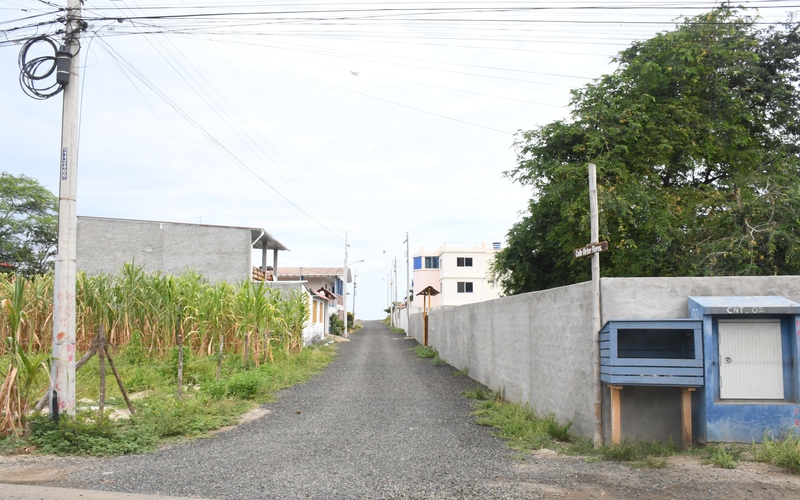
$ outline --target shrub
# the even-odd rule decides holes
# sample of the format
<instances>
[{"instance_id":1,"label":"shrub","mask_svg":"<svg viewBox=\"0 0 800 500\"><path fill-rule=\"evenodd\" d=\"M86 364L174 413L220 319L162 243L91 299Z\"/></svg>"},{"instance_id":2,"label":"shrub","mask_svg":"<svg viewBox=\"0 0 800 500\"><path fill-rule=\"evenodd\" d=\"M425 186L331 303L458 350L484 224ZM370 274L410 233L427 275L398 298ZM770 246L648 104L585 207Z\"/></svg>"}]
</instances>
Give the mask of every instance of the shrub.
<instances>
[{"instance_id":1,"label":"shrub","mask_svg":"<svg viewBox=\"0 0 800 500\"><path fill-rule=\"evenodd\" d=\"M329 319L330 325L330 334L339 336L343 334L344 323L343 322L336 313L331 314Z\"/></svg>"},{"instance_id":2,"label":"shrub","mask_svg":"<svg viewBox=\"0 0 800 500\"><path fill-rule=\"evenodd\" d=\"M73 416L63 415L57 424L47 415L36 415L30 419L30 443L35 445L42 453L65 455L81 455L104 456L140 453L154 450L157 442L157 437L150 426L137 424L132 420L111 421L107 416L99 417L93 412L81 412Z\"/></svg>"}]
</instances>

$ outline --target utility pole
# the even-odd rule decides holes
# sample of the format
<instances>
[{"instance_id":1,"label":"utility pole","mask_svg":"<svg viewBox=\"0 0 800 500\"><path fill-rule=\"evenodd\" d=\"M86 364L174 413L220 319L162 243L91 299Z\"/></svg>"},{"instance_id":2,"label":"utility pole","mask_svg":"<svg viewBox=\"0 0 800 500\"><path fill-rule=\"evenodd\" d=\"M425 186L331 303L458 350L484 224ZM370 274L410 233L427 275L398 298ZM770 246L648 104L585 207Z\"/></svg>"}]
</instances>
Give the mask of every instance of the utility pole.
<instances>
[{"instance_id":1,"label":"utility pole","mask_svg":"<svg viewBox=\"0 0 800 500\"><path fill-rule=\"evenodd\" d=\"M602 404L602 386L600 378L600 331L601 327L600 266L600 253L593 253L591 267L592 275L592 333L593 345L592 354L594 390L595 394L594 401L594 444L595 448L601 447L603 443ZM588 166L591 232L590 237L592 245L599 242L599 225L596 174L596 165L590 162Z\"/></svg>"},{"instance_id":2,"label":"utility pole","mask_svg":"<svg viewBox=\"0 0 800 500\"><path fill-rule=\"evenodd\" d=\"M75 384L76 310L75 296L76 292L76 203L78 156L79 112L79 35L81 28L81 0L68 0L67 7L64 45L60 51L71 53L68 82L64 86L59 177L59 204L57 253L55 259L52 358L51 369L51 391L50 405L51 415L57 415L61 410L74 415L75 407ZM59 64L58 71L66 70Z\"/></svg>"},{"instance_id":3,"label":"utility pole","mask_svg":"<svg viewBox=\"0 0 800 500\"><path fill-rule=\"evenodd\" d=\"M394 302L395 308L399 301L398 292L397 285L398 287L397 278L397 260L395 256L394 261L394 266L393 264L394 273ZM399 322L399 314L398 316L398 324ZM396 325L394 326L398 326L400 325Z\"/></svg>"},{"instance_id":4,"label":"utility pole","mask_svg":"<svg viewBox=\"0 0 800 500\"><path fill-rule=\"evenodd\" d=\"M407 320L406 325L406 336L410 336L410 307L411 297L410 274L410 246L408 233L407 231L405 240L406 246L406 259L407 277L405 294L406 312L406 316Z\"/></svg>"},{"instance_id":5,"label":"utility pole","mask_svg":"<svg viewBox=\"0 0 800 500\"><path fill-rule=\"evenodd\" d=\"M348 252L347 235L347 231L345 231L345 250L344 265L343 288L343 319L344 325L343 336L346 338L348 334L347 323L347 309L346 304L347 286L348 264Z\"/></svg>"},{"instance_id":6,"label":"utility pole","mask_svg":"<svg viewBox=\"0 0 800 500\"><path fill-rule=\"evenodd\" d=\"M392 290L393 288L392 273L390 269L388 272L388 278L389 276L388 283L389 287L387 291L387 295L389 298L390 322L391 327L395 327L393 314L394 310L394 304L392 298Z\"/></svg>"}]
</instances>

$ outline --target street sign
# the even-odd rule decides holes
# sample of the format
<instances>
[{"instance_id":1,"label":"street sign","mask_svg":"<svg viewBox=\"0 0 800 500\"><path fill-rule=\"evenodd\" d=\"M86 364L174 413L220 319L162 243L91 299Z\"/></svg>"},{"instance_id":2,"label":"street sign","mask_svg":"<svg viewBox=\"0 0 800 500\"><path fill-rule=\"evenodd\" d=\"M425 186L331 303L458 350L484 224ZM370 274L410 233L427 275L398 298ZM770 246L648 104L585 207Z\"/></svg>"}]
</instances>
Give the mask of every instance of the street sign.
<instances>
[{"instance_id":1,"label":"street sign","mask_svg":"<svg viewBox=\"0 0 800 500\"><path fill-rule=\"evenodd\" d=\"M604 241L603 242L593 243L573 251L574 257L578 258L595 254L604 251L608 250L608 242Z\"/></svg>"}]
</instances>

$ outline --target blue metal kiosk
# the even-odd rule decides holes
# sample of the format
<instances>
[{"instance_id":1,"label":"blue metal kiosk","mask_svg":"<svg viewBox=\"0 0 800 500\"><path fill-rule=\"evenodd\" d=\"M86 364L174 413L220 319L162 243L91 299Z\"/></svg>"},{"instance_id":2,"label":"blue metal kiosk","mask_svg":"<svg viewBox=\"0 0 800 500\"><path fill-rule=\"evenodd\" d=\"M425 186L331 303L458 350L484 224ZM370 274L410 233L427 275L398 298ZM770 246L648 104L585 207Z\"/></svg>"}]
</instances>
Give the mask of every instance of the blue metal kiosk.
<instances>
[{"instance_id":1,"label":"blue metal kiosk","mask_svg":"<svg viewBox=\"0 0 800 500\"><path fill-rule=\"evenodd\" d=\"M705 354L704 385L697 390L693 422L698 440L704 442L761 442L766 431L776 436L785 431L800 432L800 377L798 369L798 353L800 349L800 304L778 296L688 297L690 317L703 322L703 343Z\"/></svg>"}]
</instances>

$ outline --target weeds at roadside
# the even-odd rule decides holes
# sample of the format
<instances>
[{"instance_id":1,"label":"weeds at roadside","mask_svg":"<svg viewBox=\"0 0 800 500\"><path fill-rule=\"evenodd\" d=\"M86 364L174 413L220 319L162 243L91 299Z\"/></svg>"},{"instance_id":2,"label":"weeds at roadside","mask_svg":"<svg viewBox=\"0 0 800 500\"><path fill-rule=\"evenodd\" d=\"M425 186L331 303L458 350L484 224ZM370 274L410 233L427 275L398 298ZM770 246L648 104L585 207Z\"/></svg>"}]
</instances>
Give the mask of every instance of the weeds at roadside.
<instances>
[{"instance_id":1,"label":"weeds at roadside","mask_svg":"<svg viewBox=\"0 0 800 500\"><path fill-rule=\"evenodd\" d=\"M90 402L72 418L62 414L59 424L54 424L49 415L36 414L30 418L29 433L24 437L0 439L0 453L26 452L32 450L43 454L107 456L153 451L160 444L191 438L206 437L212 430L237 423L241 415L259 404L271 401L276 391L304 381L320 371L334 358L335 345L322 348L306 348L295 354L276 349L273 362L244 369L241 357L230 355L223 360L221 380L215 381L216 363L210 358L201 358L192 361L198 390L186 391L182 399L175 398L175 383L164 364L172 363L168 357L151 359L150 363L122 366L121 373L124 380L133 375L139 380L138 385L147 388L150 394L134 402L137 413L129 419L113 420L109 417L110 410L100 418ZM96 363L90 363L78 372L79 398L96 399L99 376ZM115 386L107 388L106 407L125 407Z\"/></svg>"},{"instance_id":2,"label":"weeds at roadside","mask_svg":"<svg viewBox=\"0 0 800 500\"><path fill-rule=\"evenodd\" d=\"M720 443L715 446L710 446L705 450L708 458L704 462L710 463L722 468L731 469L735 469L739 464L742 451Z\"/></svg>"},{"instance_id":3,"label":"weeds at roadside","mask_svg":"<svg viewBox=\"0 0 800 500\"><path fill-rule=\"evenodd\" d=\"M414 348L415 354L416 352L417 357L422 358L434 358L434 356L437 356L437 352L433 347L419 345Z\"/></svg>"},{"instance_id":4,"label":"weeds at roadside","mask_svg":"<svg viewBox=\"0 0 800 500\"><path fill-rule=\"evenodd\" d=\"M391 331L396 334L400 334L405 335L406 333L404 329L397 327L391 327Z\"/></svg>"},{"instance_id":5,"label":"weeds at roadside","mask_svg":"<svg viewBox=\"0 0 800 500\"><path fill-rule=\"evenodd\" d=\"M437 367L447 366L447 362L443 359L436 353L433 358L432 360L432 364Z\"/></svg>"},{"instance_id":6,"label":"weeds at roadside","mask_svg":"<svg viewBox=\"0 0 800 500\"><path fill-rule=\"evenodd\" d=\"M476 386L475 388L461 393L469 399L480 401L490 400L494 398L494 393L488 390L481 386Z\"/></svg>"},{"instance_id":7,"label":"weeds at roadside","mask_svg":"<svg viewBox=\"0 0 800 500\"><path fill-rule=\"evenodd\" d=\"M477 399L483 399L476 406L474 413L477 417L477 423L495 428L495 435L505 440L512 449L525 452L553 446L558 442L569 438L569 433L572 423L559 423L552 413L539 418L530 407L496 400L489 400L488 396L497 396L491 393L487 394L477 388L472 395Z\"/></svg>"},{"instance_id":8,"label":"weeds at roadside","mask_svg":"<svg viewBox=\"0 0 800 500\"><path fill-rule=\"evenodd\" d=\"M754 444L751 449L751 453L756 461L767 463L788 469L794 473L800 473L800 437L788 431L783 434L779 440L770 435L765 434L762 444L759 446Z\"/></svg>"},{"instance_id":9,"label":"weeds at roadside","mask_svg":"<svg viewBox=\"0 0 800 500\"><path fill-rule=\"evenodd\" d=\"M466 367L460 370L456 370L452 372L452 375L457 376L469 376L469 367Z\"/></svg>"}]
</instances>

